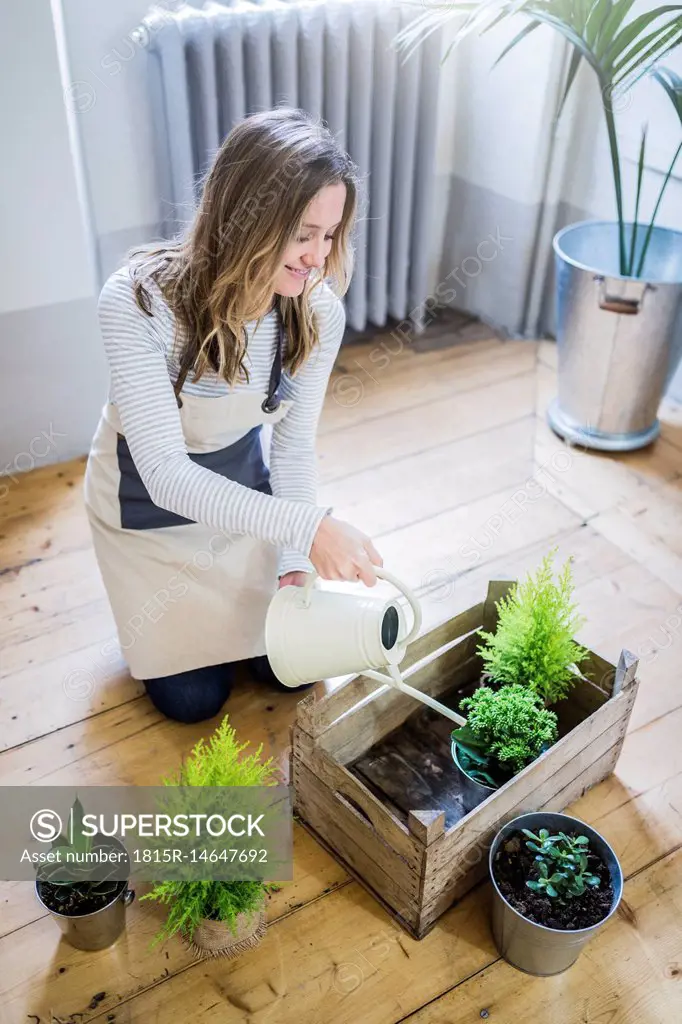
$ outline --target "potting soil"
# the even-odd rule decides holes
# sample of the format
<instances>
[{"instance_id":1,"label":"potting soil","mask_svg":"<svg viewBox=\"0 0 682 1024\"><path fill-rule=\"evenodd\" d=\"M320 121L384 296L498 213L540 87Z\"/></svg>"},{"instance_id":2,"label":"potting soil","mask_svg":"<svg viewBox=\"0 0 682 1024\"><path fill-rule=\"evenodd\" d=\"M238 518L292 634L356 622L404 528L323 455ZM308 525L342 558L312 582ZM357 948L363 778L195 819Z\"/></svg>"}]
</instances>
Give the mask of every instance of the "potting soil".
<instances>
[{"instance_id":1,"label":"potting soil","mask_svg":"<svg viewBox=\"0 0 682 1024\"><path fill-rule=\"evenodd\" d=\"M597 854L591 853L588 862L588 870L600 878L600 887L589 888L580 896L570 898L564 902L526 888L526 881L538 880L539 874L534 853L526 848L526 837L518 831L510 836L502 845L496 856L493 868L496 882L501 893L514 909L532 922L551 928L566 930L580 929L596 925L608 915L613 903L613 891L608 868Z\"/></svg>"}]
</instances>

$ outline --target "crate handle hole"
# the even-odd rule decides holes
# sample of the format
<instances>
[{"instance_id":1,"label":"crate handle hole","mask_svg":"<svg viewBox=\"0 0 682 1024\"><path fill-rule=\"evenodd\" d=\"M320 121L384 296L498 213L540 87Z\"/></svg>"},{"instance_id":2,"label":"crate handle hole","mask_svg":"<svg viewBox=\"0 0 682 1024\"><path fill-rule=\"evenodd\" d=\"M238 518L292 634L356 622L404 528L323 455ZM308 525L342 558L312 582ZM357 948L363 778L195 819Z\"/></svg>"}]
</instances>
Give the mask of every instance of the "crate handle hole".
<instances>
[{"instance_id":1,"label":"crate handle hole","mask_svg":"<svg viewBox=\"0 0 682 1024\"><path fill-rule=\"evenodd\" d=\"M341 803L346 805L350 809L358 814L367 825L372 828L374 827L371 819L367 813L353 798L349 797L337 790L335 792L335 796Z\"/></svg>"}]
</instances>

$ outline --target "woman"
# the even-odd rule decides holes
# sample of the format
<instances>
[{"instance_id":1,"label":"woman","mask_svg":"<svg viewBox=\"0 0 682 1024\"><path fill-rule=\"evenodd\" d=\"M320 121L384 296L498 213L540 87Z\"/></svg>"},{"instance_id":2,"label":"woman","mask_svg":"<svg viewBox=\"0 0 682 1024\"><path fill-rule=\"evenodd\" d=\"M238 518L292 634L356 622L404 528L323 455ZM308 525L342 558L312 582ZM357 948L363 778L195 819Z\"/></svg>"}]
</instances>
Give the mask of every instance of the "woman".
<instances>
[{"instance_id":1,"label":"woman","mask_svg":"<svg viewBox=\"0 0 682 1024\"><path fill-rule=\"evenodd\" d=\"M110 393L88 458L85 498L97 559L114 614L121 646L133 677L142 680L154 705L170 718L191 723L215 716L229 695L235 662L247 660L256 677L277 683L265 656L264 619L276 585L302 585L313 567L323 578L376 584L373 566L383 564L369 538L316 502L315 435L329 377L342 339L346 317L339 297L348 289L351 263L350 234L357 209L355 167L327 130L301 111L281 108L247 117L226 137L207 175L195 219L184 239L138 250L106 282L99 300L100 325L111 374ZM269 469L263 458L261 427L272 424ZM334 278L337 295L325 281Z\"/></svg>"}]
</instances>

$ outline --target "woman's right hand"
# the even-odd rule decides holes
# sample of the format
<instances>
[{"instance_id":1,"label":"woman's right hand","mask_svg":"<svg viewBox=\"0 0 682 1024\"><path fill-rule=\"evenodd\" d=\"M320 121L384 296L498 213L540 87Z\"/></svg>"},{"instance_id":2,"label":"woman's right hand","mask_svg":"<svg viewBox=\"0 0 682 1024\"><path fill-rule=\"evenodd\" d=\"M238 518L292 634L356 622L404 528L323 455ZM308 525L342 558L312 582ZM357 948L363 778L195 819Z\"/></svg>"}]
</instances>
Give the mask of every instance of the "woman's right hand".
<instances>
[{"instance_id":1,"label":"woman's right hand","mask_svg":"<svg viewBox=\"0 0 682 1024\"><path fill-rule=\"evenodd\" d=\"M376 585L377 577L372 566L383 566L383 560L376 550L370 538L347 522L326 515L322 520L315 535L309 555L309 558L318 574L324 579L349 581L355 582L359 580L369 587Z\"/></svg>"}]
</instances>

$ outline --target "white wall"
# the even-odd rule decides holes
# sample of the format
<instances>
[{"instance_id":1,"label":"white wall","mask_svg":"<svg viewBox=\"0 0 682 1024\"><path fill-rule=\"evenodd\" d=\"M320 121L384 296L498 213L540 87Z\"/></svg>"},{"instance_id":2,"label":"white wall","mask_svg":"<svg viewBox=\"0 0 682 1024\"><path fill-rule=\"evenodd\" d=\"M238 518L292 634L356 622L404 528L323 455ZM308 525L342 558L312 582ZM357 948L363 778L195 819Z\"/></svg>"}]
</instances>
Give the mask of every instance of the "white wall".
<instances>
[{"instance_id":1,"label":"white wall","mask_svg":"<svg viewBox=\"0 0 682 1024\"><path fill-rule=\"evenodd\" d=\"M6 3L0 12L0 66L3 70L3 100L0 110L0 132L9 148L0 166L0 202L2 274L0 278L0 313L90 296L92 289L91 270L70 144L66 113L63 101L57 50L49 0L32 0L28 3Z\"/></svg>"},{"instance_id":2,"label":"white wall","mask_svg":"<svg viewBox=\"0 0 682 1024\"><path fill-rule=\"evenodd\" d=\"M138 36L135 30L151 6L148 0L118 0L114 3L100 0L62 0L68 48L70 74L91 189L95 227L99 237L161 220L152 130L153 122L148 98L146 36Z\"/></svg>"},{"instance_id":3,"label":"white wall","mask_svg":"<svg viewBox=\"0 0 682 1024\"><path fill-rule=\"evenodd\" d=\"M15 466L17 455L26 451L35 437L51 427L60 435L59 443L40 458L50 462L86 451L105 395L105 373L96 332L95 281L90 235L81 200L81 183L61 84L58 46L49 0L4 3L0 8L0 73L2 80L0 135L5 143L5 157L0 164L0 401L3 417L0 439L0 473Z\"/></svg>"}]
</instances>

